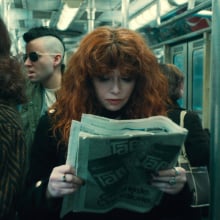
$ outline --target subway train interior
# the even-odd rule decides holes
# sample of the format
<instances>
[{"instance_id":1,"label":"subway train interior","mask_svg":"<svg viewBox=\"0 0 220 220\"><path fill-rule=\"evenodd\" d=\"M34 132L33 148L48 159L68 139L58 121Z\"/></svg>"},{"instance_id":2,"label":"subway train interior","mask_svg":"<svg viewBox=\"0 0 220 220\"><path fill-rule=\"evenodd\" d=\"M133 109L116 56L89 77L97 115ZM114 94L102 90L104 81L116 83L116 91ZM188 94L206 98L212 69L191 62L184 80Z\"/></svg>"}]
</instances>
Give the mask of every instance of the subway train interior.
<instances>
[{"instance_id":1,"label":"subway train interior","mask_svg":"<svg viewBox=\"0 0 220 220\"><path fill-rule=\"evenodd\" d=\"M16 56L21 56L24 51L24 43L22 37L23 33L33 27L40 26L48 26L57 29L63 38L66 48L66 62L68 62L68 57L76 50L81 39L88 33L97 27L106 25L117 27L125 27L136 31L142 34L160 63L173 63L181 69L185 76L184 91L184 96L180 103L183 107L198 113L205 128L209 130L211 137L210 155L211 159L210 161L211 193L210 212L207 219L214 220L220 220L220 175L217 171L220 167L220 130L219 126L220 122L219 109L220 103L220 61L220 0L36 0L0 0L0 10L1 16L7 25L9 31L13 42L12 54Z\"/></svg>"}]
</instances>

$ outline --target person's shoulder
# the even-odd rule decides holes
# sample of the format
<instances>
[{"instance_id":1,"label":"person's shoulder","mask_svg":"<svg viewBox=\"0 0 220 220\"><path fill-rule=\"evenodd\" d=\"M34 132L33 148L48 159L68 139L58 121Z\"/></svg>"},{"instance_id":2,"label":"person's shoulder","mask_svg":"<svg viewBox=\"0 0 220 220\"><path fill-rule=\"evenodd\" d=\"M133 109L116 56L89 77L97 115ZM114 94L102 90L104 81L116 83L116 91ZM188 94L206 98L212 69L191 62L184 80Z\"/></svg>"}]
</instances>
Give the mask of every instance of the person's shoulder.
<instances>
[{"instance_id":1,"label":"person's shoulder","mask_svg":"<svg viewBox=\"0 0 220 220\"><path fill-rule=\"evenodd\" d=\"M0 103L0 108L1 112L0 110L1 115L5 116L8 115L12 115L13 116L18 115L18 111L17 113L16 107L10 106L12 105Z\"/></svg>"},{"instance_id":2,"label":"person's shoulder","mask_svg":"<svg viewBox=\"0 0 220 220\"><path fill-rule=\"evenodd\" d=\"M174 121L179 124L180 120L180 115L182 111L185 111L186 113L184 119L184 121L189 121L191 120L200 121L200 117L199 117L198 113L190 110L188 110L184 108L178 107L180 108L175 108L169 109L167 113L168 117L172 119Z\"/></svg>"},{"instance_id":3,"label":"person's shoulder","mask_svg":"<svg viewBox=\"0 0 220 220\"><path fill-rule=\"evenodd\" d=\"M16 108L9 105L4 104L0 104L0 123L3 124L7 125L7 127L13 127L17 129L21 129L21 119L19 113L16 109L14 109Z\"/></svg>"},{"instance_id":4,"label":"person's shoulder","mask_svg":"<svg viewBox=\"0 0 220 220\"><path fill-rule=\"evenodd\" d=\"M194 111L190 110L180 107L176 108L172 108L168 110L168 114L175 114L179 115L180 113L184 111L185 113L186 111L186 115L190 117L190 116L193 117L197 117L198 115L198 113Z\"/></svg>"},{"instance_id":5,"label":"person's shoulder","mask_svg":"<svg viewBox=\"0 0 220 220\"><path fill-rule=\"evenodd\" d=\"M188 129L194 130L195 131L199 129L199 130L203 130L202 121L202 120L197 112L190 110L188 110L185 116L184 121L185 127Z\"/></svg>"},{"instance_id":6,"label":"person's shoulder","mask_svg":"<svg viewBox=\"0 0 220 220\"><path fill-rule=\"evenodd\" d=\"M200 120L199 114L197 112L190 110L186 110L186 117L188 118L192 118L190 119L195 118Z\"/></svg>"}]
</instances>

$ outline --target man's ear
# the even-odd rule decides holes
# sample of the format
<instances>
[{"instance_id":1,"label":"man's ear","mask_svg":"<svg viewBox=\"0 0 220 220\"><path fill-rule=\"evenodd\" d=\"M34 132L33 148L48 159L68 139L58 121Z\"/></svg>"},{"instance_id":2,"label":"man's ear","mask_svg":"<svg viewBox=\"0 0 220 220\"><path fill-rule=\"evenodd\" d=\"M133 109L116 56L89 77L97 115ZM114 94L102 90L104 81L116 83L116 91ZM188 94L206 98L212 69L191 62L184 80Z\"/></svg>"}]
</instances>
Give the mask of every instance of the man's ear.
<instances>
[{"instance_id":1,"label":"man's ear","mask_svg":"<svg viewBox=\"0 0 220 220\"><path fill-rule=\"evenodd\" d=\"M54 57L54 64L55 66L59 65L62 61L62 55L60 54L56 54Z\"/></svg>"}]
</instances>

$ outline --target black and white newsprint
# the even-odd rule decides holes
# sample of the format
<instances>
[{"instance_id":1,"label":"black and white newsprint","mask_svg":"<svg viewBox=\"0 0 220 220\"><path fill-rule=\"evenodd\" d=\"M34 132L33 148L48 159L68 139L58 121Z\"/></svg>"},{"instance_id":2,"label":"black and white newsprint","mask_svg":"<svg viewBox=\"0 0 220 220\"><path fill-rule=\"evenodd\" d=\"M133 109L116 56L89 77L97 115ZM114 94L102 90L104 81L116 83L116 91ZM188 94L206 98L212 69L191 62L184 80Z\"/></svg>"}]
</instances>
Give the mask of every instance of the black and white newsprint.
<instances>
[{"instance_id":1,"label":"black and white newsprint","mask_svg":"<svg viewBox=\"0 0 220 220\"><path fill-rule=\"evenodd\" d=\"M160 202L162 192L158 190L149 184L152 174L159 170L170 168L175 166L182 145L187 135L187 130L174 123L168 118L164 116L155 116L143 119L125 120L118 120L110 119L89 114L83 114L81 121L72 121L68 148L67 163L75 167L78 176L85 180L85 185L81 187L78 191L70 195L64 197L61 214L62 217L70 211L77 212L90 212L103 213L115 208L122 208L140 212L147 212Z\"/></svg>"}]
</instances>

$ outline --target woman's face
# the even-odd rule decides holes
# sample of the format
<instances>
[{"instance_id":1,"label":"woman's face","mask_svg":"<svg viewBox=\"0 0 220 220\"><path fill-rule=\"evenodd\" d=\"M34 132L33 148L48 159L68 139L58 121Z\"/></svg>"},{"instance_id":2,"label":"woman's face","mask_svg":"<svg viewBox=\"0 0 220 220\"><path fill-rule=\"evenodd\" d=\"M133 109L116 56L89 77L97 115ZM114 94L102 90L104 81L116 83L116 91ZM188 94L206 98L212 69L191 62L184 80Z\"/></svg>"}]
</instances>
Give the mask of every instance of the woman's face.
<instances>
[{"instance_id":1,"label":"woman's face","mask_svg":"<svg viewBox=\"0 0 220 220\"><path fill-rule=\"evenodd\" d=\"M104 108L110 111L117 111L121 109L128 101L133 91L136 82L135 78L123 76L121 76L119 71L116 68L112 73L105 75L93 78L93 83L95 90L97 98L101 104Z\"/></svg>"}]
</instances>

